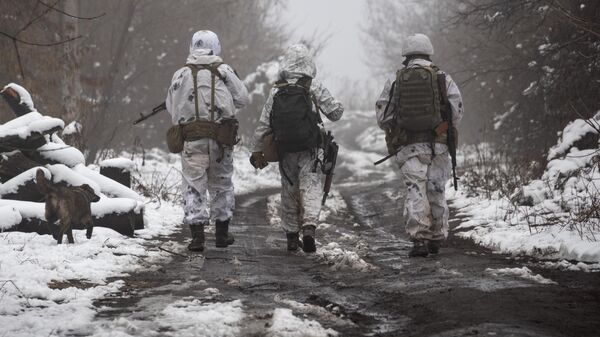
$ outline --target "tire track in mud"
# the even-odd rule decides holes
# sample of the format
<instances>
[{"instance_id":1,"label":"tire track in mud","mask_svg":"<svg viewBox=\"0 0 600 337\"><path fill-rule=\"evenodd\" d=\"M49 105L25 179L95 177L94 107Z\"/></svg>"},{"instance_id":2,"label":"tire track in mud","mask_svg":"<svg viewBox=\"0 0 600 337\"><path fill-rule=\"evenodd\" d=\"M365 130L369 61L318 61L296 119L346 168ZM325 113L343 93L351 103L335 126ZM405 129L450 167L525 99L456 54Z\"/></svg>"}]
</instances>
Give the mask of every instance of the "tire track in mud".
<instances>
[{"instance_id":1,"label":"tire track in mud","mask_svg":"<svg viewBox=\"0 0 600 337\"><path fill-rule=\"evenodd\" d=\"M351 209L361 224L361 236L369 245L369 253L365 260L381 269L371 282L378 290L377 304L371 309L386 313L396 321L404 319L392 332L382 333L381 336L470 336L474 335L515 336L596 336L600 325L596 319L588 320L583 313L598 318L600 314L600 302L599 273L561 272L535 267L537 260L496 254L467 241L450 235L440 254L434 257L409 259L407 253L411 246L403 230L401 196L394 195L395 187L400 182L388 181L380 184L368 184L346 185L344 194ZM510 275L497 275L488 271L506 268L520 268L527 265L533 272L555 281L556 285L541 284ZM450 226L457 227L456 218Z\"/></svg>"},{"instance_id":2,"label":"tire track in mud","mask_svg":"<svg viewBox=\"0 0 600 337\"><path fill-rule=\"evenodd\" d=\"M421 259L410 259L406 256L411 246L403 231L400 196L395 195L396 181L342 184L332 198L335 206L327 208L323 227L317 231L318 255L286 252L285 235L281 229L271 223L275 190L267 190L239 197L232 231L237 243L226 249L214 249L214 235L207 234L207 249L203 255L188 255L184 245L189 235L187 229L165 240L164 248L175 253L169 263L126 277L121 292L97 301L99 324L127 330L131 336L178 335L179 322L163 319L163 307L182 299L206 304L231 302L241 300L245 317L235 324L240 336L268 336L275 308L291 309L296 318L318 321L322 326L339 332L339 336L461 336L484 335L509 336L570 336L573 331L579 336L595 336L599 330L599 319L591 320L584 317L599 317L600 291L598 274L569 274L539 270L533 270L555 281L560 285L542 285L513 276L491 275L485 269L522 267L522 262L480 248L467 241L451 237L439 256ZM137 327L133 331L121 327L123 319ZM357 263L356 256L369 266Z\"/></svg>"}]
</instances>

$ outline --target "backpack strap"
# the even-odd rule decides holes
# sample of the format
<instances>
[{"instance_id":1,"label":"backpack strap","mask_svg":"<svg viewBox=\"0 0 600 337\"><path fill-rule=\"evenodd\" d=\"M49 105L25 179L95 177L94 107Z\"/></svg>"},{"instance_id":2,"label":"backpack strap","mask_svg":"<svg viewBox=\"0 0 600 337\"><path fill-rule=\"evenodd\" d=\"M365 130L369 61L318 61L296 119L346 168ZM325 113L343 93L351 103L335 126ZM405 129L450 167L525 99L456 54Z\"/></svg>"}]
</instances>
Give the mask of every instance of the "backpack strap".
<instances>
[{"instance_id":1,"label":"backpack strap","mask_svg":"<svg viewBox=\"0 0 600 337\"><path fill-rule=\"evenodd\" d=\"M217 62L210 64L185 64L192 72L194 87L195 105L196 119L199 119L198 92L197 78L197 74L199 70L207 70L211 72L211 87L210 120L214 121L215 117L214 117L216 109L215 101L216 89L215 90L217 76L221 80L225 82L224 76L218 71L218 67L224 63L222 62Z\"/></svg>"},{"instance_id":2,"label":"backpack strap","mask_svg":"<svg viewBox=\"0 0 600 337\"><path fill-rule=\"evenodd\" d=\"M287 86L289 84L285 79L281 79L276 82L275 81L274 87L279 88L285 86Z\"/></svg>"},{"instance_id":3,"label":"backpack strap","mask_svg":"<svg viewBox=\"0 0 600 337\"><path fill-rule=\"evenodd\" d=\"M191 70L193 82L194 102L195 108L195 112L196 120L199 120L199 114L198 95L198 91L197 74L199 69L195 66L187 63L186 67L187 67Z\"/></svg>"},{"instance_id":4,"label":"backpack strap","mask_svg":"<svg viewBox=\"0 0 600 337\"><path fill-rule=\"evenodd\" d=\"M310 98L315 107L316 112L318 119L319 124L323 125L323 121L320 115L320 113L325 114L319 104L315 96L310 91L312 83L312 78L307 76L302 76L295 84L303 88L307 91Z\"/></svg>"},{"instance_id":5,"label":"backpack strap","mask_svg":"<svg viewBox=\"0 0 600 337\"><path fill-rule=\"evenodd\" d=\"M388 102L385 107L383 117L387 116L388 111L393 98L394 91L395 89L396 81L393 81L389 92Z\"/></svg>"},{"instance_id":6,"label":"backpack strap","mask_svg":"<svg viewBox=\"0 0 600 337\"><path fill-rule=\"evenodd\" d=\"M310 89L312 82L312 78L307 76L304 76L297 80L296 84L305 88L305 89L310 91Z\"/></svg>"}]
</instances>

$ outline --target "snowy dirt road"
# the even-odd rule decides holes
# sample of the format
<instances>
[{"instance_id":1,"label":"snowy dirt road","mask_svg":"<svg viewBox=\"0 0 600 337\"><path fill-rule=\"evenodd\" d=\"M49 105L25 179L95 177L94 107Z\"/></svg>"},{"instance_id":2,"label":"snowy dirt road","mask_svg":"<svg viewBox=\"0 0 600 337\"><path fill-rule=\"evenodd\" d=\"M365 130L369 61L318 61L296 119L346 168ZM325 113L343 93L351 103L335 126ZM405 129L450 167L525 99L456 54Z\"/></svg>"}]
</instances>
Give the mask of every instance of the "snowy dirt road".
<instances>
[{"instance_id":1,"label":"snowy dirt road","mask_svg":"<svg viewBox=\"0 0 600 337\"><path fill-rule=\"evenodd\" d=\"M399 183L389 163L376 167L371 164L386 150L381 133L376 131L371 113L354 113L347 116L333 128L341 148L334 192L323 210L317 235L318 251L313 255L286 252L285 236L279 225L277 188L247 189L249 193L239 195L232 229L237 243L226 249L214 249L214 235L208 234L207 249L203 255L189 254L185 248L189 233L187 229L163 239L162 248L171 252L172 261L126 278L120 291L94 303L99 313L88 335L101 336L388 336L597 336L600 329L600 274L543 268L543 263L530 259L497 254L452 235L439 256L416 259L407 257L410 246L402 226L402 197L395 192ZM456 227L460 221L455 219L450 227Z\"/></svg>"},{"instance_id":2,"label":"snowy dirt road","mask_svg":"<svg viewBox=\"0 0 600 337\"><path fill-rule=\"evenodd\" d=\"M438 257L410 259L406 256L410 247L400 225L401 215L393 189L394 181L384 183L348 183L339 187L323 217L323 228L318 233L318 254L288 253L285 249L285 236L277 225L275 189L239 196L233 231L237 243L226 249L215 249L212 235L208 235L208 248L204 255L189 255L183 244L188 236L187 229L167 239L161 247L174 253L171 261L154 269L127 277L121 291L94 303L99 308L94 335L130 336L448 336L596 336L600 328L600 277L599 273L561 272L536 267L535 261L511 258L482 249L469 242L452 237Z\"/></svg>"}]
</instances>

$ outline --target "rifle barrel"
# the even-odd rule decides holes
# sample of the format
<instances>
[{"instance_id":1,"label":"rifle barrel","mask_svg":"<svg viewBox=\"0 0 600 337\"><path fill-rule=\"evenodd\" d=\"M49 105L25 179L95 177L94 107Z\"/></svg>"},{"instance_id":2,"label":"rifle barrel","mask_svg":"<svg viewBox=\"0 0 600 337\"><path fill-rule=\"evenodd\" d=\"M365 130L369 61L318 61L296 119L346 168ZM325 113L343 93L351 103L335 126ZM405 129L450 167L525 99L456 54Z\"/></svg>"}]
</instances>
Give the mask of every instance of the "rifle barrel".
<instances>
[{"instance_id":1,"label":"rifle barrel","mask_svg":"<svg viewBox=\"0 0 600 337\"><path fill-rule=\"evenodd\" d=\"M151 113L150 113L147 115L140 113L140 117L133 122L133 125L136 125L155 115L164 110L166 110L166 102L164 102L159 105L153 108Z\"/></svg>"}]
</instances>

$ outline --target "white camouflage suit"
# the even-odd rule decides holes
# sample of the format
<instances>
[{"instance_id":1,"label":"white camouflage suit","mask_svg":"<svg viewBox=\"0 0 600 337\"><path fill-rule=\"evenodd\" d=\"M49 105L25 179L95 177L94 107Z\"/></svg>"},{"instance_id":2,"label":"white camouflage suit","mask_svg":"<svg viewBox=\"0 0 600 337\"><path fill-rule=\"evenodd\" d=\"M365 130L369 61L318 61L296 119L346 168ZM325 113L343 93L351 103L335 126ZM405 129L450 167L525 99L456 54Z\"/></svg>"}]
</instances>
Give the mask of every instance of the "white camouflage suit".
<instances>
[{"instance_id":1,"label":"white camouflage suit","mask_svg":"<svg viewBox=\"0 0 600 337\"><path fill-rule=\"evenodd\" d=\"M182 166L182 189L184 204L184 225L208 224L210 220L226 221L232 217L235 205L233 184L232 182L233 168L232 147L225 147L221 158L221 149L216 141L209 138L186 142L181 156ZM216 79L215 92L215 103L217 110L214 117L217 122L223 118L234 118L237 110L247 105L249 101L247 89L230 66L223 64L217 68L225 80ZM195 109L192 72L188 67L183 67L174 74L166 99L167 110L171 115L173 124L192 122L195 118ZM198 31L193 36L190 46L190 53L185 64L210 64L223 61L219 56L221 50L218 38L212 31ZM199 117L210 121L211 74L209 70L201 70L197 72Z\"/></svg>"},{"instance_id":2,"label":"white camouflage suit","mask_svg":"<svg viewBox=\"0 0 600 337\"><path fill-rule=\"evenodd\" d=\"M286 153L280 163L282 191L281 196L281 210L282 226L287 233L297 233L301 229L312 225L316 228L321 208L322 184L320 163L315 166L316 161L323 161L323 150L319 148L295 153ZM295 83L300 77L307 76L313 78L310 90L324 114L330 121L337 121L342 117L344 109L341 103L333 98L329 91L316 78L316 67L313 59L307 47L301 44L297 44L289 47L284 55L279 76L291 83ZM278 88L273 88L266 102L253 138L252 152L262 151L262 140L265 135L271 132L270 121L274 96L277 92ZM290 179L291 183L287 180L286 176Z\"/></svg>"},{"instance_id":3,"label":"white camouflage suit","mask_svg":"<svg viewBox=\"0 0 600 337\"><path fill-rule=\"evenodd\" d=\"M403 147L395 158L406 187L406 194L404 206L404 216L406 220L406 230L412 240L443 240L447 238L448 232L448 208L445 196L445 185L449 178L451 170L451 164L447 146L443 144L435 143L435 155L432 155L431 143L415 143ZM387 115L383 116L390 97L390 91L395 78L387 80L382 93L376 104L376 109L378 125L382 128L393 119L393 112L396 108L394 102L390 102ZM446 75L446 83L448 96L452 109L452 118L455 128L463 117L463 107L462 98L458 87L449 75ZM413 59L408 63L408 67L423 66L430 66L432 62L422 59Z\"/></svg>"}]
</instances>

